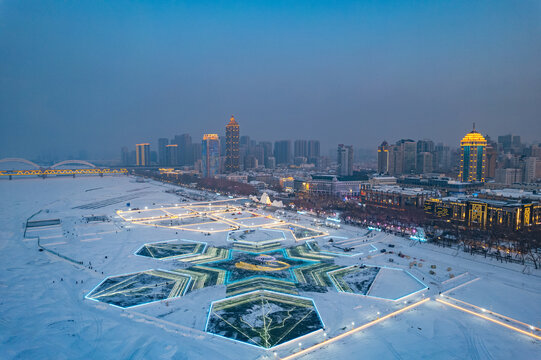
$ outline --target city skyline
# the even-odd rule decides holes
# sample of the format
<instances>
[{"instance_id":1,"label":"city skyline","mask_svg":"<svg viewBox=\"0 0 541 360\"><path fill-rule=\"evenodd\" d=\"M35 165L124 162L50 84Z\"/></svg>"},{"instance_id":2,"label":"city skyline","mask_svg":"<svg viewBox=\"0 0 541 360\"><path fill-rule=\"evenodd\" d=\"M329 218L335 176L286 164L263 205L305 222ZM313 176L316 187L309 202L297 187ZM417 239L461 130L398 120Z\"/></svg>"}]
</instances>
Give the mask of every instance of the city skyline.
<instances>
[{"instance_id":1,"label":"city skyline","mask_svg":"<svg viewBox=\"0 0 541 360\"><path fill-rule=\"evenodd\" d=\"M223 116L234 112L243 123L243 133L265 140L289 138L321 139L322 153L341 143L372 149L385 139L432 138L452 146L474 122L490 136L512 133L520 134L525 142L540 141L541 127L539 102L540 52L539 3L529 1L511 2L421 2L410 4L383 1L376 4L309 2L244 5L231 3L184 4L141 2L137 4L85 2L64 6L63 1L29 2L4 1L0 3L0 18L3 28L0 37L0 83L1 157L16 156L35 158L37 154L50 154L59 158L76 157L80 150L97 159L118 158L118 146L156 140L164 134L188 133L198 139L209 129L222 129Z\"/></svg>"},{"instance_id":2,"label":"city skyline","mask_svg":"<svg viewBox=\"0 0 541 360\"><path fill-rule=\"evenodd\" d=\"M0 359L128 359L253 360L357 359L539 359L541 326L541 0L339 0L207 1L0 0L0 200L1 289L0 324Z\"/></svg>"}]
</instances>

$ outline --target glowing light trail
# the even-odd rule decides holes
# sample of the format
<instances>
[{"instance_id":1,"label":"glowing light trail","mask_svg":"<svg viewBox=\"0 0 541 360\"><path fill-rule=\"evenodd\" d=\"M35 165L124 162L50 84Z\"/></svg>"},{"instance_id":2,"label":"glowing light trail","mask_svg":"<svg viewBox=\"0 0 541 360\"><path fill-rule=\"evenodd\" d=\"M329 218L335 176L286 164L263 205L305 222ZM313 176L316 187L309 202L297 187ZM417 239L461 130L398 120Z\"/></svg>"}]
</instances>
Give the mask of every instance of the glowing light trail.
<instances>
[{"instance_id":1,"label":"glowing light trail","mask_svg":"<svg viewBox=\"0 0 541 360\"><path fill-rule=\"evenodd\" d=\"M343 333L332 338L330 338L312 346L285 357L281 360L286 360L293 359L299 356L304 355L317 349L351 335L374 325L387 319L397 315L408 310L418 306L430 300L429 298L425 298L425 299L410 305L372 321Z\"/></svg>"}]
</instances>

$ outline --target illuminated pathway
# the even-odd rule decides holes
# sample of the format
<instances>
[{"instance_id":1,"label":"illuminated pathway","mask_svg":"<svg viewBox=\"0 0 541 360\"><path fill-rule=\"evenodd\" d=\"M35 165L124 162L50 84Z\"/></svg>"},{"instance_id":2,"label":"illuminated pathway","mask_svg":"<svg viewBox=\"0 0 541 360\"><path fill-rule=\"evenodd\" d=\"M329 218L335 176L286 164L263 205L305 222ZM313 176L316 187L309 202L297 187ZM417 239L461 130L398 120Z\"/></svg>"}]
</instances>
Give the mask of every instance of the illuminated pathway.
<instances>
[{"instance_id":1,"label":"illuminated pathway","mask_svg":"<svg viewBox=\"0 0 541 360\"><path fill-rule=\"evenodd\" d=\"M446 296L441 295L441 298L436 298L436 301L440 303L487 320L507 328L534 338L541 341L541 336L537 335L541 333L541 329L536 327L497 313L488 310L466 302ZM514 325L510 325L496 318L499 318Z\"/></svg>"},{"instance_id":2,"label":"illuminated pathway","mask_svg":"<svg viewBox=\"0 0 541 360\"><path fill-rule=\"evenodd\" d=\"M336 336L328 339L302 350L288 356L282 358L282 360L287 360L295 358L309 353L324 346L349 336L372 326L392 317L416 307L430 300L428 297L422 300L407 306L401 309L394 312L388 314L382 317L367 323Z\"/></svg>"}]
</instances>

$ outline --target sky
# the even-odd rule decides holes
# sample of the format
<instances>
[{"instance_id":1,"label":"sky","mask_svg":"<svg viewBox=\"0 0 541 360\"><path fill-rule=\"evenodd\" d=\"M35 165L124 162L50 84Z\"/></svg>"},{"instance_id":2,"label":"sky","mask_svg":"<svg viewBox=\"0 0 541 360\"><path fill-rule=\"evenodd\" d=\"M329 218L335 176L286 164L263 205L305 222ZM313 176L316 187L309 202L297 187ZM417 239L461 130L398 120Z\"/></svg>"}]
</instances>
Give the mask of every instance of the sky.
<instances>
[{"instance_id":1,"label":"sky","mask_svg":"<svg viewBox=\"0 0 541 360\"><path fill-rule=\"evenodd\" d=\"M362 148L374 148L384 140L394 142L402 138L429 139L455 146L475 121L477 130L492 137L510 133L521 135L525 142L541 141L541 0L440 1L316 1L231 1L48 1L0 0L0 158L52 156L62 159L85 153L90 159L119 158L122 145L134 148L137 142L149 142L156 148L158 138L188 133L198 142L204 133L221 133L233 113L241 127L241 133L257 140L320 139L324 150L343 143Z\"/></svg>"}]
</instances>

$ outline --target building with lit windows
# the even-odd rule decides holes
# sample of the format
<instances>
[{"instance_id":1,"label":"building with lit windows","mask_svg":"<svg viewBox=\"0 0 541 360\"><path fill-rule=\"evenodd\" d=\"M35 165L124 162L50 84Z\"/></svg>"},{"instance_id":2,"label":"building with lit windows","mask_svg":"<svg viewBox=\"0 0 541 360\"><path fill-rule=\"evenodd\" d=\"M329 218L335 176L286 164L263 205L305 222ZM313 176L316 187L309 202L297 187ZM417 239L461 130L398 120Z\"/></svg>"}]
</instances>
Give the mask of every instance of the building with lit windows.
<instances>
[{"instance_id":1,"label":"building with lit windows","mask_svg":"<svg viewBox=\"0 0 541 360\"><path fill-rule=\"evenodd\" d=\"M165 164L169 166L174 166L178 165L178 145L176 144L165 145L166 150L165 151Z\"/></svg>"},{"instance_id":2,"label":"building with lit windows","mask_svg":"<svg viewBox=\"0 0 541 360\"><path fill-rule=\"evenodd\" d=\"M518 230L532 226L541 226L541 206L539 202L524 202L513 199L503 199L499 200L482 198L467 197L463 198L457 197L451 197L440 199L427 199L424 205L425 212L448 221L458 222L464 226L484 229L491 228L504 228L510 230Z\"/></svg>"},{"instance_id":3,"label":"building with lit windows","mask_svg":"<svg viewBox=\"0 0 541 360\"><path fill-rule=\"evenodd\" d=\"M388 174L389 172L389 145L387 141L383 141L383 142L378 148L378 173L383 174Z\"/></svg>"},{"instance_id":4,"label":"building with lit windows","mask_svg":"<svg viewBox=\"0 0 541 360\"><path fill-rule=\"evenodd\" d=\"M220 165L220 143L219 138L217 134L204 134L202 144L202 177L212 177L219 173Z\"/></svg>"},{"instance_id":5,"label":"building with lit windows","mask_svg":"<svg viewBox=\"0 0 541 360\"><path fill-rule=\"evenodd\" d=\"M461 150L460 167L459 180L466 182L484 182L486 174L486 151L487 141L479 132L475 131L475 125L474 129L463 138L460 143Z\"/></svg>"},{"instance_id":6,"label":"building with lit windows","mask_svg":"<svg viewBox=\"0 0 541 360\"><path fill-rule=\"evenodd\" d=\"M226 150L225 148L226 155L225 172L230 173L235 172L240 170L239 149L239 126L232 115L230 121L226 126Z\"/></svg>"},{"instance_id":7,"label":"building with lit windows","mask_svg":"<svg viewBox=\"0 0 541 360\"><path fill-rule=\"evenodd\" d=\"M142 143L140 144L136 144L136 165L139 166L150 166L151 162L150 153L150 144L148 143Z\"/></svg>"},{"instance_id":8,"label":"building with lit windows","mask_svg":"<svg viewBox=\"0 0 541 360\"><path fill-rule=\"evenodd\" d=\"M334 175L312 175L310 179L294 180L294 188L295 192L307 193L313 195L320 195L344 197L357 197L361 195L361 191L370 188L369 182L365 180L345 180L338 178Z\"/></svg>"}]
</instances>

